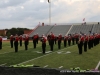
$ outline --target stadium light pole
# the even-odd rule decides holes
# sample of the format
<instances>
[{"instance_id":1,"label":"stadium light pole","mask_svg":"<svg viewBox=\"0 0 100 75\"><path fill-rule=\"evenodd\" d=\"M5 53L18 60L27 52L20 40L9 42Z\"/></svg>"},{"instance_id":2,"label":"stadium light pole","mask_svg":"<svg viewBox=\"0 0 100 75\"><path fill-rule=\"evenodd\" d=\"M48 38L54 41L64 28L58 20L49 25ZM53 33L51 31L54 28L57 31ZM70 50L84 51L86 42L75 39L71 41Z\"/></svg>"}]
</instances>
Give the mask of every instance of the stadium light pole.
<instances>
[{"instance_id":1,"label":"stadium light pole","mask_svg":"<svg viewBox=\"0 0 100 75\"><path fill-rule=\"evenodd\" d=\"M51 25L51 2L52 1L48 0L49 6L49 25Z\"/></svg>"}]
</instances>

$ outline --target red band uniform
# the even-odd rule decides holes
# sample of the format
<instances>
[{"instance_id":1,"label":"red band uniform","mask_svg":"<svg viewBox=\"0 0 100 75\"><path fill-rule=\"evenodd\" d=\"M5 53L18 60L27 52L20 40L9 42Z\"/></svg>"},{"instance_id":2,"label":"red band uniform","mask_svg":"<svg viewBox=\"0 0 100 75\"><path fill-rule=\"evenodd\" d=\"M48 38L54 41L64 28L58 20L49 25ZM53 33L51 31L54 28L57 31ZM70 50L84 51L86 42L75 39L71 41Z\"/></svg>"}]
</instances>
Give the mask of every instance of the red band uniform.
<instances>
[{"instance_id":1,"label":"red band uniform","mask_svg":"<svg viewBox=\"0 0 100 75\"><path fill-rule=\"evenodd\" d=\"M10 37L10 42L11 48L13 48L13 44L14 38L12 34Z\"/></svg>"},{"instance_id":2,"label":"red band uniform","mask_svg":"<svg viewBox=\"0 0 100 75\"><path fill-rule=\"evenodd\" d=\"M22 46L22 39L23 39L21 34L19 37L20 46Z\"/></svg>"},{"instance_id":3,"label":"red band uniform","mask_svg":"<svg viewBox=\"0 0 100 75\"><path fill-rule=\"evenodd\" d=\"M54 35L55 34L51 33L50 40L50 45L51 51L53 51L54 41Z\"/></svg>"},{"instance_id":4,"label":"red band uniform","mask_svg":"<svg viewBox=\"0 0 100 75\"><path fill-rule=\"evenodd\" d=\"M59 34L58 39L58 49L62 48L61 47L62 36L63 35Z\"/></svg>"},{"instance_id":5,"label":"red band uniform","mask_svg":"<svg viewBox=\"0 0 100 75\"><path fill-rule=\"evenodd\" d=\"M88 40L88 36L86 35L84 35L84 52L87 52L87 48Z\"/></svg>"},{"instance_id":6,"label":"red band uniform","mask_svg":"<svg viewBox=\"0 0 100 75\"><path fill-rule=\"evenodd\" d=\"M41 42L42 40L42 53L45 54L46 46L46 39L43 35Z\"/></svg>"},{"instance_id":7,"label":"red band uniform","mask_svg":"<svg viewBox=\"0 0 100 75\"><path fill-rule=\"evenodd\" d=\"M64 36L64 47L66 47L68 38L68 36Z\"/></svg>"},{"instance_id":8,"label":"red band uniform","mask_svg":"<svg viewBox=\"0 0 100 75\"><path fill-rule=\"evenodd\" d=\"M37 39L37 35L35 35L31 38L33 39L33 44L35 50L36 47Z\"/></svg>"},{"instance_id":9,"label":"red band uniform","mask_svg":"<svg viewBox=\"0 0 100 75\"><path fill-rule=\"evenodd\" d=\"M80 54L82 54L82 48L84 40L84 36L80 35L78 43L79 53Z\"/></svg>"}]
</instances>

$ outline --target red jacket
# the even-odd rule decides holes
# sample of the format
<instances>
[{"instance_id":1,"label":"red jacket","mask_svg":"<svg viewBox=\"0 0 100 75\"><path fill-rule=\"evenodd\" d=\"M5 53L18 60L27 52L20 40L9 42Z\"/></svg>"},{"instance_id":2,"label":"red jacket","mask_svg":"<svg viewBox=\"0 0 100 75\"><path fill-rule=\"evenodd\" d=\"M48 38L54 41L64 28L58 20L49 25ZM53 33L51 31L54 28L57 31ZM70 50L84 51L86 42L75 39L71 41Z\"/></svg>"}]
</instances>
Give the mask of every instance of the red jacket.
<instances>
[{"instance_id":1,"label":"red jacket","mask_svg":"<svg viewBox=\"0 0 100 75\"><path fill-rule=\"evenodd\" d=\"M0 42L2 42L2 38L0 36Z\"/></svg>"}]
</instances>

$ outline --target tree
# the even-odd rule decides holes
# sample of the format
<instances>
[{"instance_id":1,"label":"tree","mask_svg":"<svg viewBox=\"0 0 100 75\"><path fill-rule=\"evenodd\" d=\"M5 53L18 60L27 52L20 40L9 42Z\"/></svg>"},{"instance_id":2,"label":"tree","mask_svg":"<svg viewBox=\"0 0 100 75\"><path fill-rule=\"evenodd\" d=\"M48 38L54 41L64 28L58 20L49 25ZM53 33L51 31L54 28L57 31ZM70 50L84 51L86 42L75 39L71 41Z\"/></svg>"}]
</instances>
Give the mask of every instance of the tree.
<instances>
[{"instance_id":1,"label":"tree","mask_svg":"<svg viewBox=\"0 0 100 75\"><path fill-rule=\"evenodd\" d=\"M7 32L6 34L8 38L10 35L16 35L16 34L20 35L24 34L24 30L29 30L31 29L23 28L13 28L9 29L4 29L8 31Z\"/></svg>"}]
</instances>

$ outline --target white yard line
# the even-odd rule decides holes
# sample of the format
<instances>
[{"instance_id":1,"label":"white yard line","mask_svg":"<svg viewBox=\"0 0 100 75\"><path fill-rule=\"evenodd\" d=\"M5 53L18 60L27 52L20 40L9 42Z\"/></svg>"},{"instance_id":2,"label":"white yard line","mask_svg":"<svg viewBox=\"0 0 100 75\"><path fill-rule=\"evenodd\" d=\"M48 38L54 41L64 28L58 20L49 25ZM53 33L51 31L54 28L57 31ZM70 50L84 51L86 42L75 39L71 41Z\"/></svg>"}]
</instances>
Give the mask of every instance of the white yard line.
<instances>
[{"instance_id":1,"label":"white yard line","mask_svg":"<svg viewBox=\"0 0 100 75\"><path fill-rule=\"evenodd\" d=\"M63 50L64 50L71 47L73 47L71 46L66 48L62 49L61 49L57 51L52 52L48 54L35 58L24 62L17 64L19 65L32 61L38 59L46 56L57 52ZM72 45L74 46L76 45Z\"/></svg>"},{"instance_id":2,"label":"white yard line","mask_svg":"<svg viewBox=\"0 0 100 75\"><path fill-rule=\"evenodd\" d=\"M63 66L60 66L59 69L63 68Z\"/></svg>"},{"instance_id":3,"label":"white yard line","mask_svg":"<svg viewBox=\"0 0 100 75\"><path fill-rule=\"evenodd\" d=\"M45 66L43 67L45 68L49 66L47 65Z\"/></svg>"},{"instance_id":4,"label":"white yard line","mask_svg":"<svg viewBox=\"0 0 100 75\"><path fill-rule=\"evenodd\" d=\"M98 70L98 69L100 65L100 61L99 61L95 69Z\"/></svg>"},{"instance_id":5,"label":"white yard line","mask_svg":"<svg viewBox=\"0 0 100 75\"><path fill-rule=\"evenodd\" d=\"M0 66L3 66L7 64L8 63L3 63L5 64L0 64Z\"/></svg>"}]
</instances>

